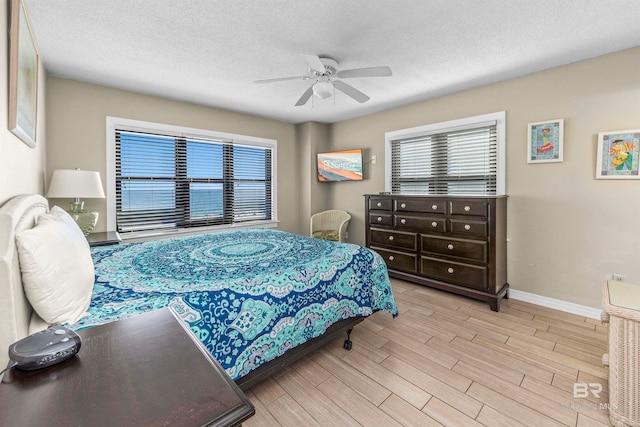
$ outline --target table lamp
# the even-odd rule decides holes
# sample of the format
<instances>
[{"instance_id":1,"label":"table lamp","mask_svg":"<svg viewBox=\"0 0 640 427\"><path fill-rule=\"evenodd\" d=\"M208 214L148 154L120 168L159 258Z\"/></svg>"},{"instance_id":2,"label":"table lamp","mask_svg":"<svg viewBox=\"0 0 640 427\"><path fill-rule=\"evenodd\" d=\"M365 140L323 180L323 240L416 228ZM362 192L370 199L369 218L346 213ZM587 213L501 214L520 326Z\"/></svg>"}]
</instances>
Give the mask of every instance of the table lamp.
<instances>
[{"instance_id":1,"label":"table lamp","mask_svg":"<svg viewBox=\"0 0 640 427\"><path fill-rule=\"evenodd\" d=\"M70 205L69 213L79 226L85 236L89 236L98 221L99 212L84 211L84 202L79 198L105 198L99 172L76 169L60 169L54 171L51 180L47 194L47 198L74 198Z\"/></svg>"}]
</instances>

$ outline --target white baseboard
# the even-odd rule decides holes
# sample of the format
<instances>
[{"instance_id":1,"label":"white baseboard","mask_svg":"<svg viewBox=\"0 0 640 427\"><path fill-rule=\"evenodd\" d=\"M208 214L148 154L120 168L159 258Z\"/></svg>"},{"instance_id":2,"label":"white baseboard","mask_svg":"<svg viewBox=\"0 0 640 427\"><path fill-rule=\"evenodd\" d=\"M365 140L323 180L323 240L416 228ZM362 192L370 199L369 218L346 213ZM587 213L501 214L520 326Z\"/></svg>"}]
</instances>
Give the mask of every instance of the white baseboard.
<instances>
[{"instance_id":1,"label":"white baseboard","mask_svg":"<svg viewBox=\"0 0 640 427\"><path fill-rule=\"evenodd\" d=\"M602 309L590 307L543 296L513 289L509 289L509 298L526 302L566 312L583 316L594 319L600 319Z\"/></svg>"}]
</instances>

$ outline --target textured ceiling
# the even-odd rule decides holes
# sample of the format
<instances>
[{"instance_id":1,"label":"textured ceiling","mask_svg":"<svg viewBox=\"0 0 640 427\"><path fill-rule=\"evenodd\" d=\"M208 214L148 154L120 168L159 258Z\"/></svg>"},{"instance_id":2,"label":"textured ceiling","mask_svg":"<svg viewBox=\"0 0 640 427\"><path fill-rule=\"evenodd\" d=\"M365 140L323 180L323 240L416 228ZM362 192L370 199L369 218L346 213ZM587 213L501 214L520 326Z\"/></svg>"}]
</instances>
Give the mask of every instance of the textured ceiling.
<instances>
[{"instance_id":1,"label":"textured ceiling","mask_svg":"<svg viewBox=\"0 0 640 427\"><path fill-rule=\"evenodd\" d=\"M41 56L48 74L292 122L335 122L640 45L640 0L339 0L265 0L257 1L225 0L25 0ZM255 85L254 80L304 75L308 69L302 54L326 55L338 61L340 69L388 65L393 70L393 77L351 78L347 82L372 98L363 105L339 92L325 101L314 97L304 107L293 106L312 81L299 80Z\"/></svg>"}]
</instances>

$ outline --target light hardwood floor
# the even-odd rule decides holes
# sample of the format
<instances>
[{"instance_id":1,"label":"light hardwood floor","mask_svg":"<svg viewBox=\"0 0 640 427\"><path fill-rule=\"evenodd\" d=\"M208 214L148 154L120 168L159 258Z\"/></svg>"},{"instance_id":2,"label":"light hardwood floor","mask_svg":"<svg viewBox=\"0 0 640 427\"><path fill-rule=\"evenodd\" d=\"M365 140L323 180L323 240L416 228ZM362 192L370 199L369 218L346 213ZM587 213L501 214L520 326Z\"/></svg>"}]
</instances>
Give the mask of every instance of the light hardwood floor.
<instances>
[{"instance_id":1,"label":"light hardwood floor","mask_svg":"<svg viewBox=\"0 0 640 427\"><path fill-rule=\"evenodd\" d=\"M393 426L397 425L416 426L576 426L580 427L608 425L607 371L601 365L601 355L606 352L606 328L599 321L514 300L503 300L500 313L492 312L485 303L397 280L391 280L401 315L394 320L390 314L379 312L359 324L352 333L353 349L349 352L342 348L343 339L332 342L281 372L250 389L246 394L256 407L256 415L244 423L244 427L265 426ZM602 384L601 397L573 398L575 382Z\"/></svg>"}]
</instances>

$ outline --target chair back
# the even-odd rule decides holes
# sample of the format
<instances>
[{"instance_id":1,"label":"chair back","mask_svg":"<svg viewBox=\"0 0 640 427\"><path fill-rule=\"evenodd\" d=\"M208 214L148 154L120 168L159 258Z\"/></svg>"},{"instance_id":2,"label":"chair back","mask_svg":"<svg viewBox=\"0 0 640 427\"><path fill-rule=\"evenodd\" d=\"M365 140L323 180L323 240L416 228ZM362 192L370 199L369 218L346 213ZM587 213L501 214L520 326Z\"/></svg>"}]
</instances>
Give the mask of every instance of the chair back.
<instances>
[{"instance_id":1,"label":"chair back","mask_svg":"<svg viewBox=\"0 0 640 427\"><path fill-rule=\"evenodd\" d=\"M344 211L340 210L328 210L312 215L310 223L310 235L313 237L323 238L327 240L334 240L342 242L346 241L346 234L351 215Z\"/></svg>"}]
</instances>

